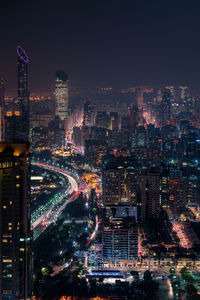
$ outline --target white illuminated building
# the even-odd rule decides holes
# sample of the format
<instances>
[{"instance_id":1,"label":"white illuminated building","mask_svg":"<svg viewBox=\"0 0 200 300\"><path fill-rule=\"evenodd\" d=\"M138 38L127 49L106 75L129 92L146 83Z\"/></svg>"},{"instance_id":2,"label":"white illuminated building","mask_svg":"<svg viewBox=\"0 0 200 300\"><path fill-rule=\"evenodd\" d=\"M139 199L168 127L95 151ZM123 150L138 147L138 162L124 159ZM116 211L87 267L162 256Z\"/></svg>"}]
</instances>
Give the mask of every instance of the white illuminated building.
<instances>
[{"instance_id":1,"label":"white illuminated building","mask_svg":"<svg viewBox=\"0 0 200 300\"><path fill-rule=\"evenodd\" d=\"M68 77L66 73L62 71L58 71L56 72L55 91L56 101L55 106L56 112L55 110L56 117L57 115L60 119L61 120L66 120L68 116Z\"/></svg>"}]
</instances>

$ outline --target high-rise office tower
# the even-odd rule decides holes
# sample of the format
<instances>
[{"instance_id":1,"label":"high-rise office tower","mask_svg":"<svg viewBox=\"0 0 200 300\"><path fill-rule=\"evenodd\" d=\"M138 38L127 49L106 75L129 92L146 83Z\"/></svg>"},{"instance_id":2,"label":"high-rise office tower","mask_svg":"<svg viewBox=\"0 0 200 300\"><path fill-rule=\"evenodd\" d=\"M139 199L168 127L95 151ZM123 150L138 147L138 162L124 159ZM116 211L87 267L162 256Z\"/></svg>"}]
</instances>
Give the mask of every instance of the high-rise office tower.
<instances>
[{"instance_id":1,"label":"high-rise office tower","mask_svg":"<svg viewBox=\"0 0 200 300\"><path fill-rule=\"evenodd\" d=\"M133 157L124 157L104 156L103 161L102 181L103 185L103 200L105 207L105 212L102 225L102 247L104 262L104 264L109 263L110 266L125 267L127 268L134 267L138 257L138 239L137 216L137 204L139 196L139 187L137 178L138 176L136 161Z\"/></svg>"},{"instance_id":2,"label":"high-rise office tower","mask_svg":"<svg viewBox=\"0 0 200 300\"><path fill-rule=\"evenodd\" d=\"M3 79L0 79L0 139L1 141L4 137L4 122L5 106L5 85Z\"/></svg>"},{"instance_id":3,"label":"high-rise office tower","mask_svg":"<svg viewBox=\"0 0 200 300\"><path fill-rule=\"evenodd\" d=\"M105 156L103 159L102 182L103 190L103 201L105 205L109 205L123 203L128 203L136 205L138 198L139 190L139 186L137 181L138 171L138 167L134 158L132 157L121 157L117 158L111 155L112 156Z\"/></svg>"},{"instance_id":4,"label":"high-rise office tower","mask_svg":"<svg viewBox=\"0 0 200 300\"><path fill-rule=\"evenodd\" d=\"M31 256L31 239L30 222L29 189L29 143L11 143L1 142L0 145L0 300L27 300L31 298L31 267L32 263Z\"/></svg>"},{"instance_id":5,"label":"high-rise office tower","mask_svg":"<svg viewBox=\"0 0 200 300\"><path fill-rule=\"evenodd\" d=\"M2 79L0 79L0 106L4 106L4 102L5 92L5 87L4 80Z\"/></svg>"},{"instance_id":6,"label":"high-rise office tower","mask_svg":"<svg viewBox=\"0 0 200 300\"><path fill-rule=\"evenodd\" d=\"M56 102L55 103L55 115L59 117L61 121L66 120L68 117L68 75L64 72L59 70L59 71L56 72L55 89Z\"/></svg>"},{"instance_id":7,"label":"high-rise office tower","mask_svg":"<svg viewBox=\"0 0 200 300\"><path fill-rule=\"evenodd\" d=\"M169 89L165 88L163 89L162 90L162 95L161 108L161 112L160 119L161 127L165 126L170 119L171 117L171 93Z\"/></svg>"},{"instance_id":8,"label":"high-rise office tower","mask_svg":"<svg viewBox=\"0 0 200 300\"><path fill-rule=\"evenodd\" d=\"M112 266L123 267L134 267L137 261L138 257L138 229L136 220L137 218L137 208L127 204L128 205L123 205L107 207L106 206L105 215L103 219L102 238L102 248L104 260L104 263L108 263Z\"/></svg>"},{"instance_id":9,"label":"high-rise office tower","mask_svg":"<svg viewBox=\"0 0 200 300\"><path fill-rule=\"evenodd\" d=\"M118 130L119 124L119 117L117 112L110 112L110 129L113 130Z\"/></svg>"},{"instance_id":10,"label":"high-rise office tower","mask_svg":"<svg viewBox=\"0 0 200 300\"><path fill-rule=\"evenodd\" d=\"M22 124L22 132L15 138L20 140L27 141L29 140L29 101L28 80L28 57L24 49L20 46L18 46L17 49L17 91L18 93L17 102L19 109L21 115L19 116L21 120Z\"/></svg>"},{"instance_id":11,"label":"high-rise office tower","mask_svg":"<svg viewBox=\"0 0 200 300\"><path fill-rule=\"evenodd\" d=\"M84 126L92 126L94 125L95 115L95 108L94 104L91 103L91 101L86 101L88 102L84 103L83 110L84 108L84 118L83 122Z\"/></svg>"},{"instance_id":12,"label":"high-rise office tower","mask_svg":"<svg viewBox=\"0 0 200 300\"><path fill-rule=\"evenodd\" d=\"M159 216L161 206L160 191L160 173L159 169L155 168L152 168L148 171L144 172L144 174L142 174L140 179L141 191L142 212L142 220L146 221L146 218L155 218Z\"/></svg>"}]
</instances>

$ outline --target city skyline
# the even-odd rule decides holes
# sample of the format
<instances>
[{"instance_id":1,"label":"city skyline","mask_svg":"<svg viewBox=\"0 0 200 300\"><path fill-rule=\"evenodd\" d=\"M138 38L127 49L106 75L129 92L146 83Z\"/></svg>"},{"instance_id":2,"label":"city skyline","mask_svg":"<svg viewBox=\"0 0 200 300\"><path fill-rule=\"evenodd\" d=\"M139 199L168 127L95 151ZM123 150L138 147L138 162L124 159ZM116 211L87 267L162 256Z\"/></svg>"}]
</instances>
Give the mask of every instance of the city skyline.
<instances>
[{"instance_id":1,"label":"city skyline","mask_svg":"<svg viewBox=\"0 0 200 300\"><path fill-rule=\"evenodd\" d=\"M70 0L26 1L17 2L5 1L0 10L0 26L2 43L0 61L0 300L109 300L113 299L120 300L195 300L200 299L200 90L199 85L200 61L199 57L200 3L193 0L188 2L177 0L167 2L155 0Z\"/></svg>"}]
</instances>

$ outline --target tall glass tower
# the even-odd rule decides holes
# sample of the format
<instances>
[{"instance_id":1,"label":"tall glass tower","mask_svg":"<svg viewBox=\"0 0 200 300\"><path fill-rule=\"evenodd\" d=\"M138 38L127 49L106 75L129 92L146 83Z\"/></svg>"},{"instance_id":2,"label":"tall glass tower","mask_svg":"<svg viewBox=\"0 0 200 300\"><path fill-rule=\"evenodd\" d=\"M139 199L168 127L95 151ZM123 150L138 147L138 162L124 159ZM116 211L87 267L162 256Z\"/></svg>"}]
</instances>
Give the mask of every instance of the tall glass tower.
<instances>
[{"instance_id":1,"label":"tall glass tower","mask_svg":"<svg viewBox=\"0 0 200 300\"><path fill-rule=\"evenodd\" d=\"M19 138L22 140L27 141L29 140L29 101L28 80L28 57L25 51L21 46L17 46L17 94L18 92L17 103L18 103L21 116L22 126L22 134Z\"/></svg>"},{"instance_id":2,"label":"tall glass tower","mask_svg":"<svg viewBox=\"0 0 200 300\"><path fill-rule=\"evenodd\" d=\"M56 72L55 89L56 102L55 105L55 115L59 117L61 121L66 120L68 116L68 75L64 72L59 70L59 71Z\"/></svg>"}]
</instances>

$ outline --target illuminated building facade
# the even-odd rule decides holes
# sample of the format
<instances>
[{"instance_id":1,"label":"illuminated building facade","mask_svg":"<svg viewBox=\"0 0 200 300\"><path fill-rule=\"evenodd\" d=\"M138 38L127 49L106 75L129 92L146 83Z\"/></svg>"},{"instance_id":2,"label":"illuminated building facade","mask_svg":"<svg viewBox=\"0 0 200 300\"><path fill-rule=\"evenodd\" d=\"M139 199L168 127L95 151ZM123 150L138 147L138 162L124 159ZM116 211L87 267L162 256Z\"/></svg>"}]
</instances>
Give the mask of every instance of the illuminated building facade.
<instances>
[{"instance_id":1,"label":"illuminated building facade","mask_svg":"<svg viewBox=\"0 0 200 300\"><path fill-rule=\"evenodd\" d=\"M5 104L4 100L5 94L5 85L3 79L0 79L0 140L2 140L4 136L4 116Z\"/></svg>"},{"instance_id":2,"label":"illuminated building facade","mask_svg":"<svg viewBox=\"0 0 200 300\"><path fill-rule=\"evenodd\" d=\"M104 264L109 264L110 267L119 267L130 268L136 265L138 257L138 238L137 215L138 210L137 203L139 196L139 191L137 165L135 159L132 157L116 157L113 155L108 155L103 157L102 172L102 191L103 201L105 208L103 219L102 234L102 245Z\"/></svg>"},{"instance_id":3,"label":"illuminated building facade","mask_svg":"<svg viewBox=\"0 0 200 300\"><path fill-rule=\"evenodd\" d=\"M59 70L59 71L56 72L55 89L55 95L56 99L55 108L55 115L59 117L62 122L68 118L68 75L64 72Z\"/></svg>"},{"instance_id":4,"label":"illuminated building facade","mask_svg":"<svg viewBox=\"0 0 200 300\"><path fill-rule=\"evenodd\" d=\"M83 110L84 108L84 114L83 118L84 116L83 122L84 126L92 126L94 125L95 115L95 106L90 102L92 101L87 101L84 105Z\"/></svg>"},{"instance_id":5,"label":"illuminated building facade","mask_svg":"<svg viewBox=\"0 0 200 300\"><path fill-rule=\"evenodd\" d=\"M166 126L171 117L171 93L169 89L165 88L163 89L162 90L162 95L161 108L161 112L160 119L161 127Z\"/></svg>"},{"instance_id":6,"label":"illuminated building facade","mask_svg":"<svg viewBox=\"0 0 200 300\"><path fill-rule=\"evenodd\" d=\"M3 79L0 79L0 105L3 106L4 106L4 102L5 92L5 85Z\"/></svg>"},{"instance_id":7,"label":"illuminated building facade","mask_svg":"<svg viewBox=\"0 0 200 300\"><path fill-rule=\"evenodd\" d=\"M114 156L110 155L111 156L105 156L103 159L102 181L103 187L103 199L104 205L107 205L123 203L135 203L137 200L139 192L139 186L137 181L138 171L135 159L132 157L120 157L118 158Z\"/></svg>"},{"instance_id":8,"label":"illuminated building facade","mask_svg":"<svg viewBox=\"0 0 200 300\"><path fill-rule=\"evenodd\" d=\"M24 49L20 46L18 46L17 49L17 91L18 95L17 99L17 103L19 106L20 111L21 115L19 118L21 119L22 125L22 129L21 135L16 137L16 139L26 141L30 140L29 139L29 101L28 80L28 57Z\"/></svg>"},{"instance_id":9,"label":"illuminated building facade","mask_svg":"<svg viewBox=\"0 0 200 300\"><path fill-rule=\"evenodd\" d=\"M112 265L119 267L123 266L128 268L134 266L134 261L136 265L138 257L138 230L136 221L137 217L137 208L130 205L118 205L108 207L107 205L103 223L102 238L102 246L104 261Z\"/></svg>"},{"instance_id":10,"label":"illuminated building facade","mask_svg":"<svg viewBox=\"0 0 200 300\"><path fill-rule=\"evenodd\" d=\"M181 199L181 187L180 178L169 178L169 202L168 200L170 211L171 213L178 214L180 213Z\"/></svg>"},{"instance_id":11,"label":"illuminated building facade","mask_svg":"<svg viewBox=\"0 0 200 300\"><path fill-rule=\"evenodd\" d=\"M101 141L97 140L91 140L91 139L85 141L85 156L88 162L90 162L96 167L102 166L101 165L102 161L102 157L107 153L107 146L106 142Z\"/></svg>"},{"instance_id":12,"label":"illuminated building facade","mask_svg":"<svg viewBox=\"0 0 200 300\"><path fill-rule=\"evenodd\" d=\"M117 113L115 112L111 112L110 115L110 130L118 130L119 124L119 118Z\"/></svg>"},{"instance_id":13,"label":"illuminated building facade","mask_svg":"<svg viewBox=\"0 0 200 300\"><path fill-rule=\"evenodd\" d=\"M31 299L31 267L32 263L31 258L31 251L30 210L28 197L29 189L29 143L10 143L2 142L0 145L0 300L12 300Z\"/></svg>"}]
</instances>

